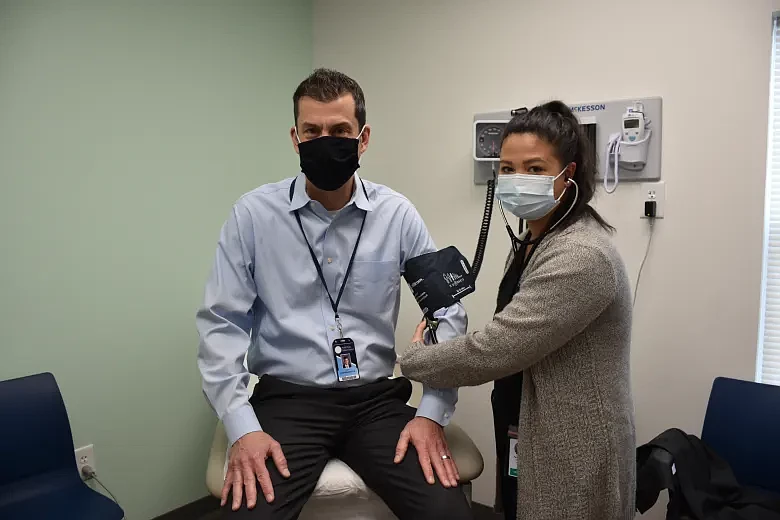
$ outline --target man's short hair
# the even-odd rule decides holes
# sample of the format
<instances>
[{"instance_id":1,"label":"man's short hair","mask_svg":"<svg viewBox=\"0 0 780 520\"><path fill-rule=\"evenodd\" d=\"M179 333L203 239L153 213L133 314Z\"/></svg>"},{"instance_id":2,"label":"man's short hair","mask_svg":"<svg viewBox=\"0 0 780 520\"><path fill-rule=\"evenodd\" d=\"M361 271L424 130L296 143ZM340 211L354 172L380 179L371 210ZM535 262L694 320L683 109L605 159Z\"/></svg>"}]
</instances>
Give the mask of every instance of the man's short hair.
<instances>
[{"instance_id":1,"label":"man's short hair","mask_svg":"<svg viewBox=\"0 0 780 520\"><path fill-rule=\"evenodd\" d=\"M299 84L293 95L295 125L297 126L299 111L299 100L304 97L309 97L324 103L332 102L344 95L349 94L353 97L355 105L355 116L361 129L366 123L366 111L364 94L358 83L347 75L334 70L323 68L319 68Z\"/></svg>"}]
</instances>

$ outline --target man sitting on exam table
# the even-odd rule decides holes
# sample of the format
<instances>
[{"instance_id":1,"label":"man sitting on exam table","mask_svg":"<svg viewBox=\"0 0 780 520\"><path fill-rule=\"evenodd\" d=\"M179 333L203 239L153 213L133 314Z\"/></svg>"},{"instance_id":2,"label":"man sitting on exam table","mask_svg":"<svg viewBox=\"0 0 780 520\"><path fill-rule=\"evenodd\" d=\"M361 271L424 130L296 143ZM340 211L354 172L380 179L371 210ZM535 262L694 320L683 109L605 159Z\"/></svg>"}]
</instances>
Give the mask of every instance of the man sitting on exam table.
<instances>
[{"instance_id":1,"label":"man sitting on exam table","mask_svg":"<svg viewBox=\"0 0 780 520\"><path fill-rule=\"evenodd\" d=\"M404 378L390 379L395 362L394 335L400 300L400 274L407 259L437 250L420 216L408 199L384 186L361 179L356 173L370 138L363 93L356 81L336 71L319 69L301 83L293 97L295 124L290 130L293 148L300 155L301 175L255 189L238 200L221 231L212 273L206 285L205 301L196 318L201 340L198 361L205 395L223 422L231 445L221 505L237 512L225 515L231 518L288 520L297 518L329 459L338 458L350 466L401 520L472 518L467 500L457 485L459 476L442 431L454 412L458 389L425 390L417 411L407 406L412 384ZM466 333L466 313L459 303L439 313L439 336L442 340ZM246 353L249 371L261 377L250 398L247 389L249 375L243 362Z\"/></svg>"}]
</instances>

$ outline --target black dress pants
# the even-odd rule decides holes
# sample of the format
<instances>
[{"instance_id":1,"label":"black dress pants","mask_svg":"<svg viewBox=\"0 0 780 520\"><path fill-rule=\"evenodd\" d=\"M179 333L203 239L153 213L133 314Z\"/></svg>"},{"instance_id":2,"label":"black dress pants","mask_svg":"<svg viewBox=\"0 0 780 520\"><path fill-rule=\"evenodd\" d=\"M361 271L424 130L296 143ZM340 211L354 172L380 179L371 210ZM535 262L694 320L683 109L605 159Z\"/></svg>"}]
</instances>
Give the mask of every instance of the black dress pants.
<instances>
[{"instance_id":1,"label":"black dress pants","mask_svg":"<svg viewBox=\"0 0 780 520\"><path fill-rule=\"evenodd\" d=\"M239 511L231 512L232 496L223 509L225 518L239 520L295 520L313 491L326 464L332 458L338 458L351 467L388 506L400 520L471 520L473 516L464 494L460 488L444 488L438 481L433 486L427 483L419 464L416 449L411 445L402 463L394 464L395 449L401 432L415 414L415 410L405 404L411 394L411 383L404 378L386 379L358 387L326 389L300 386L264 375L259 381L250 400L264 431L281 444L291 475L288 479L283 478L270 457L267 461L276 499L269 505L263 498L258 485L257 506L249 511L244 503Z\"/></svg>"},{"instance_id":2,"label":"black dress pants","mask_svg":"<svg viewBox=\"0 0 780 520\"><path fill-rule=\"evenodd\" d=\"M493 412L497 462L497 494L503 515L504 520L515 520L517 513L518 482L516 477L508 476L509 458L509 444L508 431L511 425L517 429L521 403L521 390L523 383L523 373L521 372L495 381L491 397Z\"/></svg>"}]
</instances>

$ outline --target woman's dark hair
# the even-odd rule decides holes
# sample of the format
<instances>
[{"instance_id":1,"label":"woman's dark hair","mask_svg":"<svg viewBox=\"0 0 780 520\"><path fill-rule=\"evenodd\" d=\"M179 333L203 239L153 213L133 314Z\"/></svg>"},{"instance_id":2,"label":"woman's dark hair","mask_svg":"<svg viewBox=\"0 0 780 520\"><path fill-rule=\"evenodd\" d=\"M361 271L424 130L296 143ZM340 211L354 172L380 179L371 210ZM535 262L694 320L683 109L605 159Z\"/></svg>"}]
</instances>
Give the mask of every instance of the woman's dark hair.
<instances>
[{"instance_id":1,"label":"woman's dark hair","mask_svg":"<svg viewBox=\"0 0 780 520\"><path fill-rule=\"evenodd\" d=\"M575 162L576 168L571 178L578 184L579 194L569 214L558 224L557 229L564 229L587 213L592 217L606 230L611 232L615 229L607 223L589 203L593 197L596 185L597 161L596 152L579 123L577 118L566 104L560 101L552 101L535 107L527 112L513 117L506 127L502 139L502 143L512 134L532 134L547 142L554 148L556 157L563 166ZM565 194L549 222L555 223L568 211L577 190L567 189Z\"/></svg>"}]
</instances>

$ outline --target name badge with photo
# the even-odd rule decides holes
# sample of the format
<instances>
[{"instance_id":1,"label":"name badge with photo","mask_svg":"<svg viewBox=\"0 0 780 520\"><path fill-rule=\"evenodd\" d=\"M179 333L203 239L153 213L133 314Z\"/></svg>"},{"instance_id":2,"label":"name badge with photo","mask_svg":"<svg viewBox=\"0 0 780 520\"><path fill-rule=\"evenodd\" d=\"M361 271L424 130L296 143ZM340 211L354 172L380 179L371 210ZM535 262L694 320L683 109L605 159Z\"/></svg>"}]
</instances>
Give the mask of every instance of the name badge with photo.
<instances>
[{"instance_id":1,"label":"name badge with photo","mask_svg":"<svg viewBox=\"0 0 780 520\"><path fill-rule=\"evenodd\" d=\"M508 459L508 475L512 477L517 477L518 464L517 449L517 432L514 428L510 428L508 435L509 439L508 454L507 461Z\"/></svg>"},{"instance_id":2,"label":"name badge with photo","mask_svg":"<svg viewBox=\"0 0 780 520\"><path fill-rule=\"evenodd\" d=\"M333 345L334 360L339 383L359 379L359 369L357 361L354 341L350 338L341 338L334 340Z\"/></svg>"}]
</instances>

